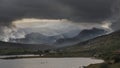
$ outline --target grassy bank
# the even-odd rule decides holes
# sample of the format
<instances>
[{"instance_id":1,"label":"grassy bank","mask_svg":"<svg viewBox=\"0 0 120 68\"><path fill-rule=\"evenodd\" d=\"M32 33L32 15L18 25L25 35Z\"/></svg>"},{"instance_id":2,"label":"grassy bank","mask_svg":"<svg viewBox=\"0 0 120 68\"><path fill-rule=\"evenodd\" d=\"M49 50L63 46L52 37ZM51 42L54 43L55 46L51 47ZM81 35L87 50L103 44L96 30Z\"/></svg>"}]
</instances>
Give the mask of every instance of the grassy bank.
<instances>
[{"instance_id":1,"label":"grassy bank","mask_svg":"<svg viewBox=\"0 0 120 68\"><path fill-rule=\"evenodd\" d=\"M110 64L104 63L100 63L102 64L92 64L86 67L87 68L120 68L120 63Z\"/></svg>"}]
</instances>

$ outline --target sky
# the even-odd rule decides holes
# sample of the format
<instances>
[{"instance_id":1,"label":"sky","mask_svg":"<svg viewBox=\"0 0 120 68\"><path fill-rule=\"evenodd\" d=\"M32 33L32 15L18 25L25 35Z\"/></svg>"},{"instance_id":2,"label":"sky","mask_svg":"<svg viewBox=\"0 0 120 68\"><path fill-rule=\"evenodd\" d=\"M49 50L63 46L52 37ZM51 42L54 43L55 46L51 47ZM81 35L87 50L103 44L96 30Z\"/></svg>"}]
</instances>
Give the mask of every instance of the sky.
<instances>
[{"instance_id":1,"label":"sky","mask_svg":"<svg viewBox=\"0 0 120 68\"><path fill-rule=\"evenodd\" d=\"M120 29L119 24L120 26L120 1L118 0L0 0L0 27L1 33L0 31L1 36L4 35L6 36L14 30L15 31L16 29L14 28L21 29L26 28L26 29L32 26L32 28L34 27L39 28L37 27L41 28L45 27L48 28L55 27L59 27L57 28L53 28L51 29L59 31L64 30L74 30L89 29L94 27L103 28L109 29L114 31ZM60 26L64 26L65 27L60 27ZM50 29L46 30L49 31ZM77 28L74 28L75 26ZM38 31L37 28L36 31ZM65 29L63 28L66 27ZM66 31L61 31L64 32ZM72 26L73 28L71 28ZM3 34L4 33L6 34Z\"/></svg>"}]
</instances>

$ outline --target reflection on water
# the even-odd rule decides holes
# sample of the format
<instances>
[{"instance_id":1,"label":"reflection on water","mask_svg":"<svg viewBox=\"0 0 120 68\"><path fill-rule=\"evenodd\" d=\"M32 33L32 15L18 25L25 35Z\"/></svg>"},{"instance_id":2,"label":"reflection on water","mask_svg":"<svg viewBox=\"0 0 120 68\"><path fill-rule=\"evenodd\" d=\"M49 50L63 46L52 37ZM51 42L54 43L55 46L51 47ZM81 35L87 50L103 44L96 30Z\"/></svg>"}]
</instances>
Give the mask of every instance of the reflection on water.
<instances>
[{"instance_id":1,"label":"reflection on water","mask_svg":"<svg viewBox=\"0 0 120 68\"><path fill-rule=\"evenodd\" d=\"M100 60L88 58L33 58L29 59L21 59L7 60L2 60L1 58L0 63L0 68L80 68L80 66L86 66L90 64L99 63L103 62L103 60Z\"/></svg>"}]
</instances>

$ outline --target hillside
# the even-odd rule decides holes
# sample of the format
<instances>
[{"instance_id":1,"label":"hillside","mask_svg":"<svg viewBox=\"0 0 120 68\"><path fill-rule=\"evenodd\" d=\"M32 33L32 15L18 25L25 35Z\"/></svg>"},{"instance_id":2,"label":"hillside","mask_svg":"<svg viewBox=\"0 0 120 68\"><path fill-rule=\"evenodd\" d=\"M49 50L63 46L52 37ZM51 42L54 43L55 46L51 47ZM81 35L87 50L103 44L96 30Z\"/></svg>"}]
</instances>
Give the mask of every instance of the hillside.
<instances>
[{"instance_id":1,"label":"hillside","mask_svg":"<svg viewBox=\"0 0 120 68\"><path fill-rule=\"evenodd\" d=\"M104 56L112 53L116 51L120 51L120 31L118 31L113 33L112 33L108 35L101 36L94 39L89 40L85 42L81 43L78 44L70 47L63 48L62 50L67 53L69 54L67 55L74 56Z\"/></svg>"},{"instance_id":2,"label":"hillside","mask_svg":"<svg viewBox=\"0 0 120 68\"><path fill-rule=\"evenodd\" d=\"M4 42L0 41L0 55L4 55L15 54L32 54L37 51L41 50L42 52L42 50L53 49L54 47L48 45L36 44L26 44L14 43Z\"/></svg>"}]
</instances>

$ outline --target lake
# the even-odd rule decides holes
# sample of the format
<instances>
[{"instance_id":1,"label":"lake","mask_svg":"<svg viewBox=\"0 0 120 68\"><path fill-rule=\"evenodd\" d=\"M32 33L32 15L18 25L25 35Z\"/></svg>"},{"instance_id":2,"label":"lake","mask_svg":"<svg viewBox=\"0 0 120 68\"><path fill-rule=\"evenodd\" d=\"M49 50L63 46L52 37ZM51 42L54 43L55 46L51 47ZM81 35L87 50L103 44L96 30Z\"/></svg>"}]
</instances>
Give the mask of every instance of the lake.
<instances>
[{"instance_id":1,"label":"lake","mask_svg":"<svg viewBox=\"0 0 120 68\"><path fill-rule=\"evenodd\" d=\"M12 59L6 60L0 59L0 68L80 68L80 66L86 66L90 64L100 63L105 62L103 60L88 58L29 58L27 59Z\"/></svg>"}]
</instances>

